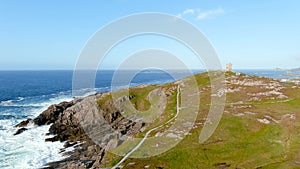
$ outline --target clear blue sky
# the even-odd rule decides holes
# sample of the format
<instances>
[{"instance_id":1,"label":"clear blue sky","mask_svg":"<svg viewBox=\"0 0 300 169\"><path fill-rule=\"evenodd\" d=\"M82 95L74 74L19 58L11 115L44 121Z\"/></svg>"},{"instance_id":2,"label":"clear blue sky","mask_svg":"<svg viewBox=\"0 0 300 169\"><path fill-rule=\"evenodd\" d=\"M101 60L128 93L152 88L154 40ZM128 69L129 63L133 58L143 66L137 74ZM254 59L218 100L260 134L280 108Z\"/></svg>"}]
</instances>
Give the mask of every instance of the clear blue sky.
<instances>
[{"instance_id":1,"label":"clear blue sky","mask_svg":"<svg viewBox=\"0 0 300 169\"><path fill-rule=\"evenodd\" d=\"M205 34L215 47L223 66L228 62L232 62L235 68L273 68L277 67L286 68L300 67L300 0L251 0L247 1L233 0L214 0L210 1L200 0L183 1L159 0L124 0L94 1L69 1L53 0L49 1L31 0L22 1L10 0L0 2L0 69L19 69L73 69L80 51L86 42L93 33L111 21L130 14L145 12L161 12L180 16L195 25ZM107 63L104 68L113 68L117 59L107 59Z\"/></svg>"}]
</instances>

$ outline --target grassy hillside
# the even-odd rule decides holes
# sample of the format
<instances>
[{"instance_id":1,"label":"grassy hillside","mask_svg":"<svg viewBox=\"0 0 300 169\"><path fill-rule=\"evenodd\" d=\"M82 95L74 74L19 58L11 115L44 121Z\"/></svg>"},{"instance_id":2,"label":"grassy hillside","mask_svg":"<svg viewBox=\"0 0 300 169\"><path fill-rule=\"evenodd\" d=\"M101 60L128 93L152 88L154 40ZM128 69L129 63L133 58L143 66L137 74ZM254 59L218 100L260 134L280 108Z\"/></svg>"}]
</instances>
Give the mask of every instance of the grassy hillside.
<instances>
[{"instance_id":1,"label":"grassy hillside","mask_svg":"<svg viewBox=\"0 0 300 169\"><path fill-rule=\"evenodd\" d=\"M281 83L277 80L265 78L232 73L226 73L226 102L224 114L214 134L204 144L199 144L199 136L209 110L211 94L209 79L207 73L195 75L200 92L200 109L194 125L192 129L184 139L172 149L162 154L153 157L145 158L129 158L121 166L125 168L217 168L300 168L300 154L298 150L300 149L300 123L299 119L300 113L300 88L296 84L290 83ZM153 90L159 88L166 96L166 107L157 119L145 126L144 130L133 137L142 138L146 132L155 127L163 124L176 115L176 97L177 93L176 88L178 84L172 83L163 85L153 85L134 88L130 89L131 103L139 110L145 112L151 107L149 94ZM103 167L113 166L122 158L111 153L105 154ZM98 101L99 107L105 107L111 98L108 96ZM152 132L151 136L168 129L169 125L164 126ZM179 120L175 118L174 121Z\"/></svg>"}]
</instances>

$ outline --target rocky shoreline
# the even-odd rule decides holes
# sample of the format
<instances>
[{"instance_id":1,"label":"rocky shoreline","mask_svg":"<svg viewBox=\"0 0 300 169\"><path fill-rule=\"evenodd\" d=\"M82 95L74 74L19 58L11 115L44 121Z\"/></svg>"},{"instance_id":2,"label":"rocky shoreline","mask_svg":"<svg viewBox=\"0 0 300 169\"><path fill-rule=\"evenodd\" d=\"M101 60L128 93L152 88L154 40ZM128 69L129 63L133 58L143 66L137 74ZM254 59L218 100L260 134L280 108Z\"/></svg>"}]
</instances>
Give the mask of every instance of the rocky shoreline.
<instances>
[{"instance_id":1,"label":"rocky shoreline","mask_svg":"<svg viewBox=\"0 0 300 169\"><path fill-rule=\"evenodd\" d=\"M231 72L226 72L226 100L225 109L220 123L214 134L206 144L199 144L198 136L206 121L211 121L207 116L211 103L211 97L216 97L211 92L211 87L207 73L195 75L200 91L194 93L201 96L200 112L192 128L181 143L170 151L155 157L142 159L128 158L119 166L125 168L181 168L181 164L185 163L186 168L229 168L233 166L237 168L258 168L280 166L284 168L299 168L300 155L298 151L299 143L300 86L296 83L282 82L280 80ZM64 159L46 164L43 168L47 169L62 168L71 169L102 168L114 166L120 160L119 156L108 152L130 138L143 136L149 128L165 124L171 117L175 117L176 106L179 101L175 101L178 82L160 85L147 85L131 88L128 94L120 92L116 100L112 100L112 92L100 93L82 98L77 98L72 101L51 105L36 118L25 120L16 125L16 135L20 135L35 126L50 125L48 135L53 137L44 140L50 142L60 141L64 143L64 148L60 151L65 157ZM150 106L154 105L155 110L158 120L154 122L140 117L144 113L134 112L129 107L123 106L130 101L137 110L146 111L151 110ZM155 138L168 129L169 125L163 127L152 133ZM180 130L172 130L170 136L180 136ZM218 154L218 158L206 158L205 154L214 157ZM124 113L131 113L128 119ZM238 145L244 148L237 148L232 145ZM160 108L165 108L161 113Z\"/></svg>"},{"instance_id":2,"label":"rocky shoreline","mask_svg":"<svg viewBox=\"0 0 300 169\"><path fill-rule=\"evenodd\" d=\"M42 168L46 169L61 168L72 169L76 168L80 169L91 168L100 168L109 142L114 137L121 137L120 134L116 136L112 129L118 131L121 135L132 134L140 132L140 129L145 126L145 123L138 123L127 119L122 116L119 110L110 105L114 104L109 102L101 110L96 101L101 98L106 96L110 93L99 93L94 95L72 100L69 102L61 102L61 103L49 106L47 110L43 111L39 116L33 119L28 119L21 122L15 126L17 130L14 135L22 134L28 130L28 125L32 123L37 126L46 125L51 125L47 135L54 135L54 136L45 140L46 141L54 142L57 141L64 142L64 147L61 151L66 158L60 161L52 162L47 164ZM96 115L101 121L97 120L97 127L101 126L101 131L97 132L97 139L100 138L96 142L90 138L90 133L84 130L90 127L96 127L94 126L84 126L87 125L93 125L92 121L93 121ZM72 151L66 151L67 148L72 148ZM131 99L128 97L119 101L124 101L124 99Z\"/></svg>"}]
</instances>

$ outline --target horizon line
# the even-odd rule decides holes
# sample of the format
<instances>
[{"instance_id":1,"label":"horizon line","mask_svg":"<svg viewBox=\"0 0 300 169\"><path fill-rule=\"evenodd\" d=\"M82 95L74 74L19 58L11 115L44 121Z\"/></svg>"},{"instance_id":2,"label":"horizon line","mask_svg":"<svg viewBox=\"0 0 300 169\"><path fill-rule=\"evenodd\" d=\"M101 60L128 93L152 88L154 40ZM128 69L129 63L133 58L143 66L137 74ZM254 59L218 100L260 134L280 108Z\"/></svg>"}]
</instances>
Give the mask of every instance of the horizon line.
<instances>
[{"instance_id":1,"label":"horizon line","mask_svg":"<svg viewBox=\"0 0 300 169\"><path fill-rule=\"evenodd\" d=\"M75 71L75 69L0 69L0 71ZM276 69L284 70L299 69L300 67L296 68L294 67L292 68L240 68L232 69L233 71L236 70L278 70ZM139 69L96 69L96 71L113 71L120 70L124 71L137 70ZM95 69L79 69L81 70L76 70L79 71L95 71ZM202 68L200 69L194 68L190 69L187 70L191 70L206 70L208 69ZM159 71L161 69L157 69L153 68L155 69L145 69L140 71L144 71L151 70L155 70ZM185 70L187 69L165 69L168 70ZM226 69L221 69L224 70Z\"/></svg>"}]
</instances>

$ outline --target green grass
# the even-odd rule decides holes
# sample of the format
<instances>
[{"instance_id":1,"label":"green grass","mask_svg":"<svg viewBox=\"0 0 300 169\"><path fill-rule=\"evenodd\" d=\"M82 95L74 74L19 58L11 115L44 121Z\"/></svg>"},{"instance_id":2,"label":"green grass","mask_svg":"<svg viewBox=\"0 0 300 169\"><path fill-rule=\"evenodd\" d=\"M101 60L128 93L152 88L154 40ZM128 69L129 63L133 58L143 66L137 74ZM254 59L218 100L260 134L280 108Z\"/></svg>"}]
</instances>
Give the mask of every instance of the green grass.
<instances>
[{"instance_id":1,"label":"green grass","mask_svg":"<svg viewBox=\"0 0 300 169\"><path fill-rule=\"evenodd\" d=\"M105 96L100 99L97 100L97 104L101 107L104 107L106 102L107 102L107 101L112 99L111 94L109 94Z\"/></svg>"},{"instance_id":2,"label":"green grass","mask_svg":"<svg viewBox=\"0 0 300 169\"><path fill-rule=\"evenodd\" d=\"M283 154L284 146L274 142L271 140L281 139L282 129L279 125L261 126L259 130L254 132L250 128L259 125L258 122L246 120L244 120L238 117L225 117L221 122L215 134L204 144L200 145L198 142L199 130L193 130L191 136L188 136L174 148L165 153L158 156L145 159L130 159L125 162L127 163L132 162L139 163L133 168L138 168L142 166L149 165L157 167L162 166L166 168L213 168L220 163L227 163L234 167L249 168L253 168L270 163L274 161L283 161L282 152ZM245 124L251 124L252 126L245 127Z\"/></svg>"},{"instance_id":3,"label":"green grass","mask_svg":"<svg viewBox=\"0 0 300 169\"><path fill-rule=\"evenodd\" d=\"M175 91L168 97L167 98L166 106L165 110L161 115L161 116L154 121L147 129L142 132L138 133L136 137L140 138L144 137L145 133L153 128L154 128L163 124L167 121L175 116L176 112L176 100L177 90L173 90ZM167 84L163 86L165 90L169 90L170 86L170 84ZM163 131L159 129L155 131L154 131L149 135L152 136L159 131ZM164 128L162 129L167 129L165 128Z\"/></svg>"},{"instance_id":4,"label":"green grass","mask_svg":"<svg viewBox=\"0 0 300 169\"><path fill-rule=\"evenodd\" d=\"M290 83L287 88L283 90L284 94L290 97L290 100L285 102L281 99L273 100L264 97L262 101L247 101L248 97L247 92L259 92L265 89L254 87L248 87L240 92L228 94L225 109L229 113L224 113L218 127L212 136L203 144L199 144L199 136L202 128L201 125L190 131L191 135L187 135L178 145L164 153L153 157L137 159L129 158L122 164L127 168L144 168L147 164L152 168L168 168L172 169L181 168L201 168L222 168L222 166L228 166L228 168L239 168L244 169L261 168L265 169L278 168L300 168L300 165L295 165L295 161L300 161L300 123L298 119L300 116L300 89L296 88L294 89L290 88ZM210 85L209 78L207 73L194 75L200 89L208 88L201 93L200 110L196 122L204 122L203 118L205 118L210 108ZM167 97L166 109L159 118L152 123L145 131L138 134L137 137L143 137L146 131L162 124L172 117L176 114L176 96L177 92L175 89L172 94ZM159 86L155 86L147 88L133 88L130 93L136 97L130 101L135 105L137 109L146 110L150 107L147 97L150 91ZM257 118L264 118L267 114L280 121L280 123L271 122L270 124L263 124L257 121ZM111 154L105 159L110 159L107 167L117 163L120 157ZM239 117L231 115L234 113L242 113L246 111L254 112L254 115L246 115ZM175 84L170 83L160 86L166 90L173 88ZM293 120L288 118L282 118L286 114L296 114L297 119ZM169 127L165 127L152 133L153 136L158 131L162 132ZM236 73L228 72L225 77L233 76ZM236 108L233 106L252 106L248 108ZM101 104L109 99L109 96L101 101L97 103ZM263 78L259 78L267 83L269 79ZM243 103L232 105L238 101L243 101ZM258 80L257 76L252 79ZM134 162L134 165L127 165ZM241 78L246 78L242 75Z\"/></svg>"},{"instance_id":5,"label":"green grass","mask_svg":"<svg viewBox=\"0 0 300 169\"><path fill-rule=\"evenodd\" d=\"M129 95L134 97L130 100L131 102L137 110L141 111L145 111L149 109L151 105L151 104L147 98L149 92L158 87L155 85L151 85L149 86L141 88L139 87L130 88L129 91Z\"/></svg>"}]
</instances>

